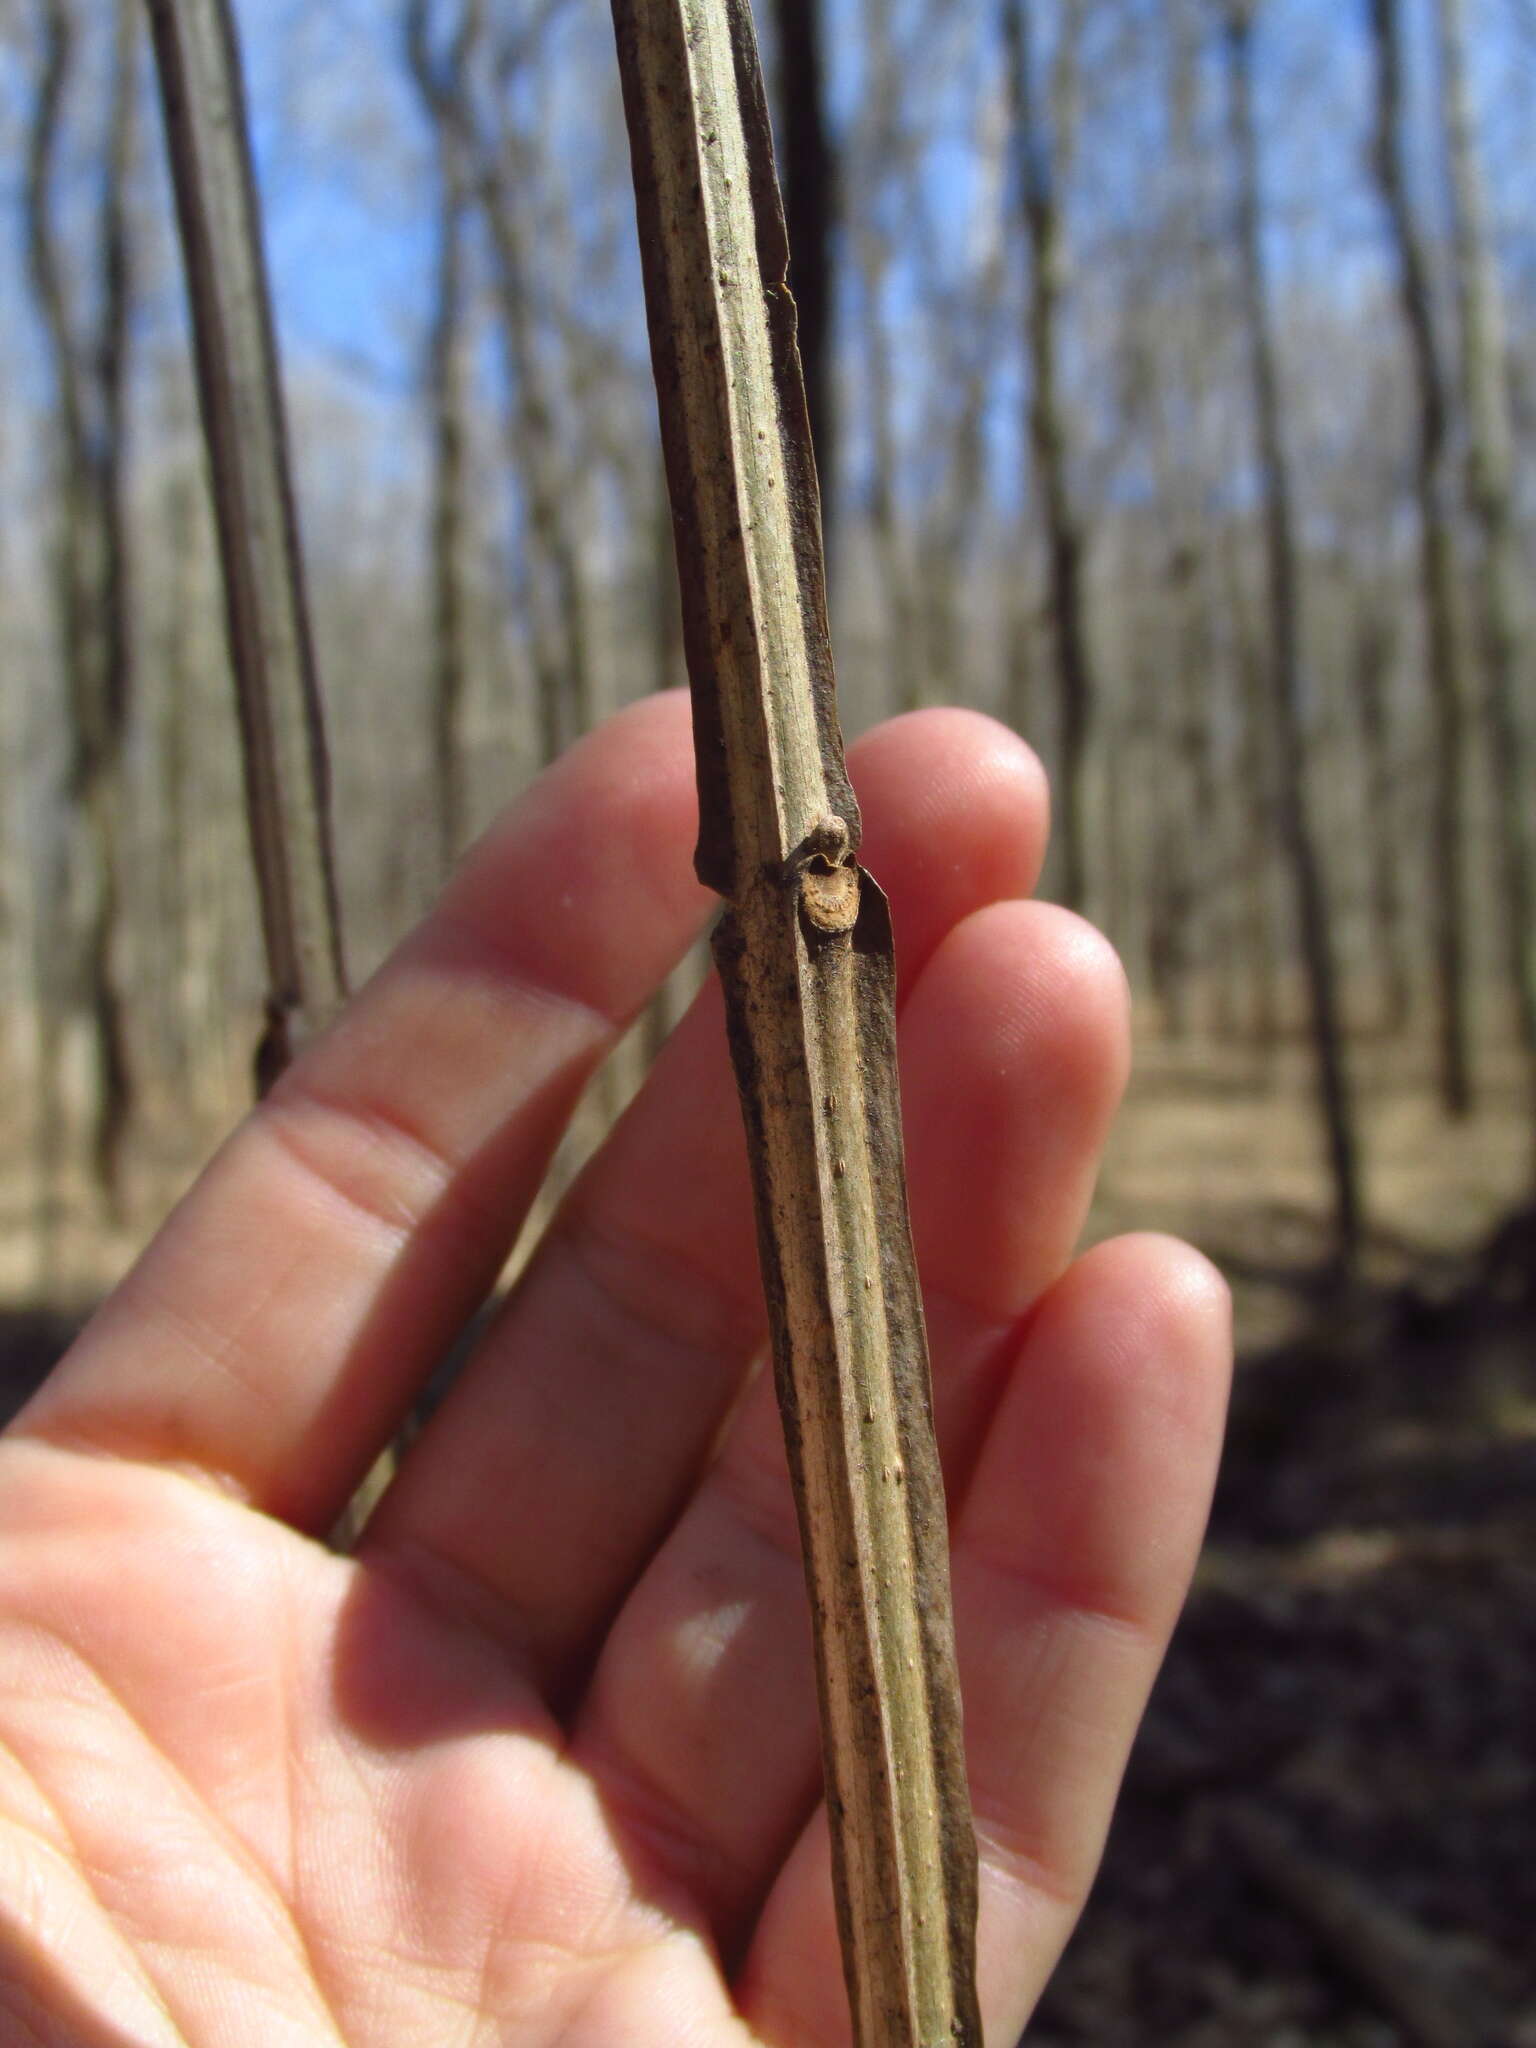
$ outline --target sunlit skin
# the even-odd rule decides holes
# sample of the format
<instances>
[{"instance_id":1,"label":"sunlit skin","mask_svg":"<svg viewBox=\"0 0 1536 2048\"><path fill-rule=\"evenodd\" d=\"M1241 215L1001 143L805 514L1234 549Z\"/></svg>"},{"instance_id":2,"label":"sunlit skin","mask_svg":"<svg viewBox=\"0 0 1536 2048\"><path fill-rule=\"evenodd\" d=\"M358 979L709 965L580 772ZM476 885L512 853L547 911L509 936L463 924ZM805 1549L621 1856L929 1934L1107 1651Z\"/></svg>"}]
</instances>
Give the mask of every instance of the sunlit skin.
<instances>
[{"instance_id":1,"label":"sunlit skin","mask_svg":"<svg viewBox=\"0 0 1536 2048\"><path fill-rule=\"evenodd\" d=\"M555 1221L349 1561L317 1541L501 1266L583 1082L711 913L690 869L695 817L686 702L667 696L628 710L573 751L479 844L424 924L223 1149L0 1448L0 2044L52 2048L470 2048L691 2048L753 2041L828 2048L849 2038L832 1912L803 1578L763 1339L744 1156L716 992L706 989ZM1126 988L1108 944L1071 914L1031 900L1047 832L1043 776L1020 741L977 715L933 710L891 722L852 750L870 865L893 897L902 980L902 1066L915 1228L928 1302L982 1879L981 1980L989 2043L1016 2039L1083 1904L1136 1724L1191 1573L1213 1483L1231 1354L1226 1290L1203 1258L1171 1239L1126 1237L1073 1258L1128 1061Z\"/></svg>"}]
</instances>

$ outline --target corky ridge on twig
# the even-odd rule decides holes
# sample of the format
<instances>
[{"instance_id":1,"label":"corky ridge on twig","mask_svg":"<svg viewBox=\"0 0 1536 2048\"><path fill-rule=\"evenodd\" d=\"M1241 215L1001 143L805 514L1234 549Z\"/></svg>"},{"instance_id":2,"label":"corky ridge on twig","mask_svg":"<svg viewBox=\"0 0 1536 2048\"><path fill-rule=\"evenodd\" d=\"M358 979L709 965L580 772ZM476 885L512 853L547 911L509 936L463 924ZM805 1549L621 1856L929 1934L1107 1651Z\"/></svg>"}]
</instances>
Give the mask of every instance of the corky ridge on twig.
<instances>
[{"instance_id":1,"label":"corky ridge on twig","mask_svg":"<svg viewBox=\"0 0 1536 2048\"><path fill-rule=\"evenodd\" d=\"M844 766L827 621L819 502L787 274L788 254L756 44L747 0L612 0L634 169L649 324L682 585L702 811L697 870L729 903L715 939L748 1138L776 1373L813 1611L837 1902L856 2043L865 2048L982 2042L974 1979L976 1849L967 1794L950 1601L946 1513L933 1427L925 1331L907 1213L896 1071L893 943L885 897L856 863L860 821Z\"/></svg>"}]
</instances>

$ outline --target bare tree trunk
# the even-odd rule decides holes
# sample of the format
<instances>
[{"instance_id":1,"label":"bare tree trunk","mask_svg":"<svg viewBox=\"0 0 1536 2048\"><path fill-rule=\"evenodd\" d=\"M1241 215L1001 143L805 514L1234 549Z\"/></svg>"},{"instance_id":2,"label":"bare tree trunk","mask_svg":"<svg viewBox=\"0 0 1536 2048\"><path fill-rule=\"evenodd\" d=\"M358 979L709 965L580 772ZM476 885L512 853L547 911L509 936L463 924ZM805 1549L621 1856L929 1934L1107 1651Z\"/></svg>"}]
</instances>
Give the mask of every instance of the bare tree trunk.
<instances>
[{"instance_id":1,"label":"bare tree trunk","mask_svg":"<svg viewBox=\"0 0 1536 2048\"><path fill-rule=\"evenodd\" d=\"M1192 491L1186 456L1169 428L1167 408L1161 408L1152 436L1152 460L1167 527L1166 549L1154 572L1154 587L1164 594L1171 618L1167 638L1148 627L1135 660L1151 670L1137 679L1148 722L1166 754L1149 777L1156 819L1151 882L1151 962L1162 970L1158 993L1168 1034L1177 1039L1188 1029L1191 987L1209 949L1201 944L1207 929L1217 923L1208 897L1227 880L1212 855L1220 805L1212 736L1213 593L1208 587L1198 478Z\"/></svg>"},{"instance_id":2,"label":"bare tree trunk","mask_svg":"<svg viewBox=\"0 0 1536 2048\"><path fill-rule=\"evenodd\" d=\"M1026 589L1009 590L1007 594L1006 667L1002 712L1007 724L1039 750L1040 692L1034 637L1036 614ZM1019 535L1019 553L1023 557L1023 534Z\"/></svg>"},{"instance_id":3,"label":"bare tree trunk","mask_svg":"<svg viewBox=\"0 0 1536 2048\"><path fill-rule=\"evenodd\" d=\"M1462 638L1456 613L1456 555L1450 499L1449 382L1435 331L1427 254L1408 188L1403 145L1402 32L1400 0L1370 0L1376 58L1375 173L1395 244L1400 302L1411 347L1418 397L1416 485L1420 532L1420 580L1425 611L1429 687L1435 726L1433 833L1430 862L1437 1000L1438 1072L1442 1104L1449 1116L1464 1117L1472 1107L1465 933L1467 900L1465 806L1468 690Z\"/></svg>"},{"instance_id":4,"label":"bare tree trunk","mask_svg":"<svg viewBox=\"0 0 1536 2048\"><path fill-rule=\"evenodd\" d=\"M996 360L996 338L1006 278L1007 240L1005 213L1007 134L1003 120L982 118L984 216L980 230L983 242L971 293L942 324L941 352L934 379L940 401L934 434L948 427L949 447L942 490L922 546L927 673L941 701L969 701L977 681L966 665L968 638L962 627L969 556L988 509L987 412ZM958 409L944 403L951 392L958 394Z\"/></svg>"},{"instance_id":5,"label":"bare tree trunk","mask_svg":"<svg viewBox=\"0 0 1536 2048\"><path fill-rule=\"evenodd\" d=\"M1217 716L1228 708L1240 716L1233 668L1222 674L1220 559L1208 516L1213 473L1199 428L1217 373L1214 366L1229 303L1218 238L1211 233L1214 162L1200 132L1200 79L1209 18L1201 0L1167 0L1164 84L1171 179L1166 234L1179 277L1187 281L1188 310L1176 331L1176 349L1159 351L1160 377L1173 383L1172 399L1156 405L1156 451L1173 515L1162 576L1177 622L1174 660L1180 679L1177 746L1186 812L1176 823L1177 855L1185 882L1185 926L1180 965L1205 994L1205 1020L1223 1041L1236 1035L1238 1008L1234 974L1243 949L1234 892L1246 826L1232 775L1223 775L1218 757Z\"/></svg>"},{"instance_id":6,"label":"bare tree trunk","mask_svg":"<svg viewBox=\"0 0 1536 2048\"><path fill-rule=\"evenodd\" d=\"M464 331L465 220L461 196L452 172L445 170L439 225L437 301L430 344L434 450L432 530L433 702L432 752L441 870L449 869L464 843L466 814L462 711L467 669L465 638L465 560L466 381Z\"/></svg>"},{"instance_id":7,"label":"bare tree trunk","mask_svg":"<svg viewBox=\"0 0 1536 2048\"><path fill-rule=\"evenodd\" d=\"M1520 1037L1536 1092L1536 869L1527 799L1526 741L1516 700L1521 653L1516 592L1519 569L1513 506L1510 414L1504 357L1501 295L1481 169L1473 133L1467 78L1464 0L1437 0L1446 145L1454 212L1454 252L1466 421L1467 489L1479 540L1478 587L1487 720L1491 743L1508 969Z\"/></svg>"},{"instance_id":8,"label":"bare tree trunk","mask_svg":"<svg viewBox=\"0 0 1536 2048\"><path fill-rule=\"evenodd\" d=\"M95 892L88 939L87 974L97 1071L92 1153L94 1176L114 1211L120 1206L123 1150L134 1094L117 951L121 882L121 769L132 696L132 659L125 465L132 277L128 206L136 110L139 0L117 0L109 129L100 196L100 258L103 298L94 351L101 420L94 460L94 494L99 534L100 673L90 717L77 728L75 775L94 838Z\"/></svg>"},{"instance_id":9,"label":"bare tree trunk","mask_svg":"<svg viewBox=\"0 0 1536 2048\"><path fill-rule=\"evenodd\" d=\"M192 474L182 469L169 483L165 508L169 585L159 652L160 686L157 726L160 783L157 899L162 932L162 986L160 992L160 1037L168 1076L188 1070L194 1037L189 1013L188 961L195 942L192 933L193 899L188 797L191 774L195 666L190 624L194 601L194 571L198 556L198 489Z\"/></svg>"},{"instance_id":10,"label":"bare tree trunk","mask_svg":"<svg viewBox=\"0 0 1536 2048\"><path fill-rule=\"evenodd\" d=\"M1171 1042L1183 1038L1187 1027L1188 923L1192 892L1184 839L1187 820L1187 787L1178 758L1179 730L1170 733L1155 708L1166 677L1155 643L1134 665L1130 677L1133 694L1147 709L1131 718L1127 764L1146 796L1147 826L1136 838L1143 858L1147 973L1163 1036ZM1119 801L1109 807L1117 817L1129 807ZM1118 936L1117 924L1110 919L1105 928ZM1138 778L1138 754L1146 763ZM1123 825L1116 822L1115 837L1123 834Z\"/></svg>"},{"instance_id":11,"label":"bare tree trunk","mask_svg":"<svg viewBox=\"0 0 1536 2048\"><path fill-rule=\"evenodd\" d=\"M553 761L591 725L592 705L586 594L578 553L564 510L557 432L534 340L518 234L506 214L506 194L495 205L493 240L497 253L503 338L514 397L509 423L512 459L522 477L529 534L527 587L543 759Z\"/></svg>"},{"instance_id":12,"label":"bare tree trunk","mask_svg":"<svg viewBox=\"0 0 1536 2048\"><path fill-rule=\"evenodd\" d=\"M832 240L837 212L836 165L826 114L822 0L775 0L779 67L779 101L785 210L791 256L789 281L798 312L798 334L825 524L832 526L837 472L834 406L834 298Z\"/></svg>"},{"instance_id":13,"label":"bare tree trunk","mask_svg":"<svg viewBox=\"0 0 1536 2048\"><path fill-rule=\"evenodd\" d=\"M230 654L237 690L249 825L268 970L267 1024L256 1057L257 1087L271 1086L300 1044L331 1019L346 995L321 698L314 656L238 45L229 0L149 0L192 315L200 402L213 482Z\"/></svg>"},{"instance_id":14,"label":"bare tree trunk","mask_svg":"<svg viewBox=\"0 0 1536 2048\"><path fill-rule=\"evenodd\" d=\"M1370 591L1362 595L1352 663L1365 763L1370 904L1379 962L1382 1029L1395 1037L1405 1029L1412 1001L1404 929L1402 891L1395 828L1397 805L1396 780L1390 744L1387 695L1393 657L1393 635L1390 614L1380 598Z\"/></svg>"},{"instance_id":15,"label":"bare tree trunk","mask_svg":"<svg viewBox=\"0 0 1536 2048\"><path fill-rule=\"evenodd\" d=\"M247 810L268 974L265 1027L256 1050L254 1079L259 1094L274 1086L303 1044L332 1020L347 998L322 699L314 652L277 348L236 28L230 0L148 0L191 311L200 404L217 520L230 657L236 687ZM387 1452L333 1532L338 1547L350 1548L393 1465Z\"/></svg>"},{"instance_id":16,"label":"bare tree trunk","mask_svg":"<svg viewBox=\"0 0 1536 2048\"><path fill-rule=\"evenodd\" d=\"M860 189L855 250L864 315L862 383L866 394L870 460L867 506L883 622L882 640L890 678L889 699L899 711L915 710L929 700L916 598L916 579L901 512L893 366L884 303L891 262L890 236L883 219L882 186L901 169L904 154L901 127L902 87L889 0L864 0L861 19L871 68L858 155Z\"/></svg>"},{"instance_id":17,"label":"bare tree trunk","mask_svg":"<svg viewBox=\"0 0 1536 2048\"><path fill-rule=\"evenodd\" d=\"M1209 896L1229 881L1213 858L1220 794L1213 753L1210 714L1212 668L1209 593L1200 586L1201 564L1196 542L1176 543L1156 584L1165 594L1171 615L1166 633L1157 631L1150 617L1132 659L1133 688L1144 711L1136 721L1152 754L1139 778L1151 811L1151 857L1146 882L1149 973L1166 1035L1175 1041L1188 1035L1210 949L1202 941L1216 921ZM1179 481L1164 468L1170 515L1178 532ZM1104 831L1128 805L1123 797L1109 807ZM1109 785L1124 790L1123 776ZM1139 773L1132 753L1130 772Z\"/></svg>"},{"instance_id":18,"label":"bare tree trunk","mask_svg":"<svg viewBox=\"0 0 1536 2048\"><path fill-rule=\"evenodd\" d=\"M88 610L88 467L84 394L52 220L52 198L63 113L74 59L76 24L64 0L46 0L42 12L41 61L28 144L25 207L29 279L45 333L53 382L60 512L52 562L59 652L71 706L81 693L86 657L84 629ZM64 1028L73 995L59 959L68 954L71 909L66 847L52 832L40 866L42 901L36 923L38 1024L37 1233L45 1283L53 1277L62 1212L65 1108L62 1067Z\"/></svg>"},{"instance_id":19,"label":"bare tree trunk","mask_svg":"<svg viewBox=\"0 0 1536 2048\"><path fill-rule=\"evenodd\" d=\"M569 475L562 462L558 422L535 330L532 289L538 271L529 261L528 230L520 188L528 182L522 143L505 125L515 78L559 4L555 0L508 27L490 61L493 122L482 117L470 68L485 17L484 0L464 0L446 65L433 66L426 44L428 15L421 4L408 5L406 23L413 70L447 146L451 147L488 231L507 387L507 435L512 469L522 489L523 534L521 547L541 756L551 761L592 723L592 697L587 594L569 506Z\"/></svg>"},{"instance_id":20,"label":"bare tree trunk","mask_svg":"<svg viewBox=\"0 0 1536 2048\"><path fill-rule=\"evenodd\" d=\"M1248 1037L1264 1061L1274 1052L1280 1036L1279 944L1270 881L1276 855L1272 696L1263 645L1264 634L1244 588L1240 533L1234 520L1228 519L1218 533L1219 593L1228 636L1227 664L1232 675L1238 724L1235 755L1239 823L1233 850L1233 889L1239 937L1231 962L1235 980L1246 978ZM1240 1009L1240 991L1234 989L1232 1009Z\"/></svg>"},{"instance_id":21,"label":"bare tree trunk","mask_svg":"<svg viewBox=\"0 0 1536 2048\"><path fill-rule=\"evenodd\" d=\"M58 440L62 514L56 556L58 616L72 726L88 699L88 622L91 616L91 466L86 381L69 307L52 212L62 120L75 57L77 28L68 0L44 0L42 11L42 60L29 143L25 201L29 276L48 344Z\"/></svg>"},{"instance_id":22,"label":"bare tree trunk","mask_svg":"<svg viewBox=\"0 0 1536 2048\"><path fill-rule=\"evenodd\" d=\"M408 0L404 28L408 64L435 132L438 183L437 246L434 307L428 346L427 382L432 426L431 592L432 648L431 735L435 819L438 831L440 869L447 871L463 846L466 820L465 776L461 724L467 670L466 579L467 361L466 217L470 194L460 135L448 111L453 93L460 92L481 23L480 7L469 3L462 8L445 60L446 78L437 77L429 44L426 0Z\"/></svg>"},{"instance_id":23,"label":"bare tree trunk","mask_svg":"<svg viewBox=\"0 0 1536 2048\"><path fill-rule=\"evenodd\" d=\"M1341 1273L1350 1272L1358 1255L1361 1223L1357 1141L1346 1071L1327 896L1308 805L1301 699L1301 592L1290 479L1281 424L1281 399L1262 254L1258 154L1253 113L1253 0L1229 0L1226 21L1231 139L1237 183L1237 233L1262 492L1270 635L1268 672L1281 840L1291 873L1308 990L1318 1092L1332 1181L1334 1254Z\"/></svg>"},{"instance_id":24,"label":"bare tree trunk","mask_svg":"<svg viewBox=\"0 0 1536 2048\"><path fill-rule=\"evenodd\" d=\"M1002 19L1013 101L1020 193L1031 264L1027 336L1030 373L1029 440L1046 522L1052 627L1058 697L1060 758L1057 792L1064 900L1075 908L1085 907L1088 887L1086 761L1096 693L1086 609L1086 535L1071 490L1066 426L1060 388L1060 325L1068 262L1060 188L1070 168L1075 142L1081 0L1066 0L1059 25L1047 105L1041 108L1034 72L1032 0L1004 0Z\"/></svg>"},{"instance_id":25,"label":"bare tree trunk","mask_svg":"<svg viewBox=\"0 0 1536 2048\"><path fill-rule=\"evenodd\" d=\"M916 596L916 579L900 507L892 366L882 302L889 255L880 228L871 227L859 237L866 318L864 380L868 398L871 456L868 510L879 584L891 695L898 711L917 710L931 699L930 679L925 669Z\"/></svg>"},{"instance_id":26,"label":"bare tree trunk","mask_svg":"<svg viewBox=\"0 0 1536 2048\"><path fill-rule=\"evenodd\" d=\"M132 0L118 0L106 138L101 162L98 207L100 298L92 331L84 331L72 315L52 212L61 126L76 48L78 23L67 0L46 0L42 18L42 65L29 144L25 199L29 276L47 339L55 391L61 510L54 585L68 716L67 806L82 828L79 843L62 849L54 883L48 943L68 960L62 988L56 967L48 965L42 1076L44 1209L55 1207L64 1111L58 1064L62 1017L80 1003L91 1019L95 1078L90 1147L93 1175L111 1213L120 1208L122 1149L132 1105L132 1087L117 961L120 876L118 779L131 695L131 653L123 466L131 278L126 187L131 169L138 11ZM83 903L66 877L78 875Z\"/></svg>"},{"instance_id":27,"label":"bare tree trunk","mask_svg":"<svg viewBox=\"0 0 1536 2048\"><path fill-rule=\"evenodd\" d=\"M527 525L527 586L543 758L552 761L593 724L593 703L587 592L570 508L570 474L562 459L558 424L533 322L532 282L519 184L527 182L526 166L511 160L512 139L481 141L478 184L490 234L510 397L510 455L522 482ZM510 92L506 60L498 68L498 100L504 104Z\"/></svg>"},{"instance_id":28,"label":"bare tree trunk","mask_svg":"<svg viewBox=\"0 0 1536 2048\"><path fill-rule=\"evenodd\" d=\"M1199 848L1208 835L1219 840L1222 794L1213 741L1213 707L1217 695L1211 610L1213 599L1203 556L1187 566L1179 564L1180 579L1192 585L1180 598L1182 621L1177 659L1184 689L1180 712L1180 753L1187 780L1191 808L1180 835L1181 859L1187 874L1185 919L1187 930L1181 953L1182 968L1192 977L1211 975L1231 924L1220 901L1227 879L1209 853L1202 855Z\"/></svg>"},{"instance_id":29,"label":"bare tree trunk","mask_svg":"<svg viewBox=\"0 0 1536 2048\"><path fill-rule=\"evenodd\" d=\"M968 550L985 503L985 406L988 384L981 364L968 368L961 415L954 428L949 475L942 500L921 545L920 587L923 595L924 669L929 689L938 701L950 703L970 700L973 680L966 663L967 642L962 626L968 569Z\"/></svg>"}]
</instances>

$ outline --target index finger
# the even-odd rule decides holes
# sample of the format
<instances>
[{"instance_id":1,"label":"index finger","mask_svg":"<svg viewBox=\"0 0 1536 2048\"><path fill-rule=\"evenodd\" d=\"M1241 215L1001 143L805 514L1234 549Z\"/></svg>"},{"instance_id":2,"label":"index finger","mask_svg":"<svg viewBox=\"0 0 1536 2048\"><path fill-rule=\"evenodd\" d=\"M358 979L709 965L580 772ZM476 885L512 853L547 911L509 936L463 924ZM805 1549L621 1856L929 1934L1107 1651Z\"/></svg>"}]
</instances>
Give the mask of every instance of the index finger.
<instances>
[{"instance_id":1,"label":"index finger","mask_svg":"<svg viewBox=\"0 0 1536 2048\"><path fill-rule=\"evenodd\" d=\"M547 772L469 857L432 914L233 1135L13 1429L209 1476L239 1496L300 1526L325 1527L399 1423L436 1360L495 1280L585 1081L694 936L711 901L691 872L696 809L686 698L679 693L646 700L610 721Z\"/></svg>"}]
</instances>

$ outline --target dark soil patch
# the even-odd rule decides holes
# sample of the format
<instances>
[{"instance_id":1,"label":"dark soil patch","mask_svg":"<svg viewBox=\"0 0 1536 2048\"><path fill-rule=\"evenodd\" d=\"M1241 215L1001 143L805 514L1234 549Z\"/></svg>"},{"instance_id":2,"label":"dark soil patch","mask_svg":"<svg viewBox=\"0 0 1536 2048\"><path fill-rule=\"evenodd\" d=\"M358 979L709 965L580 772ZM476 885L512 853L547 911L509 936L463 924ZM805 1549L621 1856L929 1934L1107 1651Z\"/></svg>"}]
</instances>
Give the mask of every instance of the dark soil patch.
<instances>
[{"instance_id":1,"label":"dark soil patch","mask_svg":"<svg viewBox=\"0 0 1536 2048\"><path fill-rule=\"evenodd\" d=\"M85 1320L84 1312L37 1308L0 1308L0 1426L9 1421L69 1346Z\"/></svg>"},{"instance_id":2,"label":"dark soil patch","mask_svg":"<svg viewBox=\"0 0 1536 2048\"><path fill-rule=\"evenodd\" d=\"M1340 1951L1253 1873L1224 1820L1236 1800L1253 1800L1406 1942L1413 1966L1464 2021L1467 2048L1536 2044L1536 1329L1536 1227L1529 1216L1507 1227L1469 1269L1319 1313L1308 1336L1243 1365L1206 1561L1132 1765L1099 1888L1027 2039L1038 2048L1346 2044L1384 2048L1414 2039Z\"/></svg>"}]
</instances>

